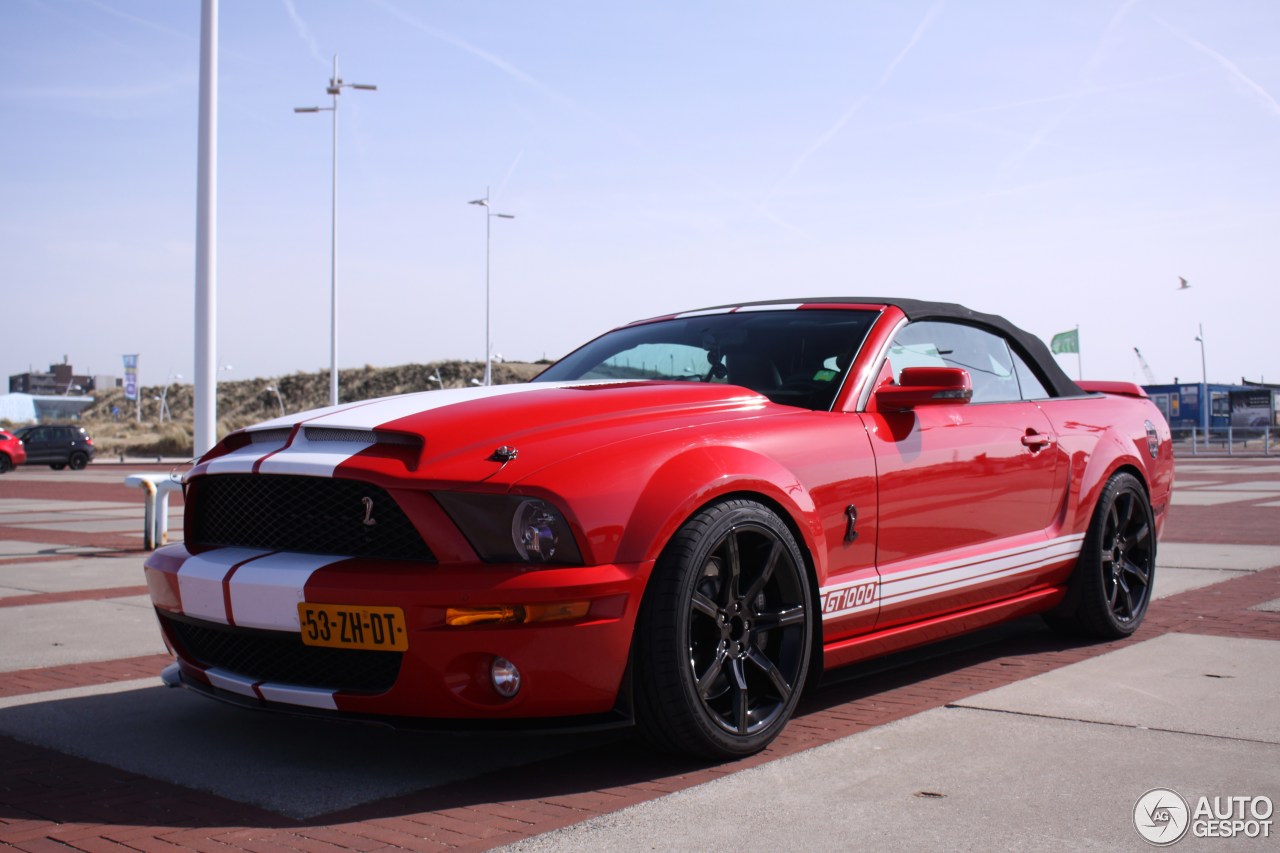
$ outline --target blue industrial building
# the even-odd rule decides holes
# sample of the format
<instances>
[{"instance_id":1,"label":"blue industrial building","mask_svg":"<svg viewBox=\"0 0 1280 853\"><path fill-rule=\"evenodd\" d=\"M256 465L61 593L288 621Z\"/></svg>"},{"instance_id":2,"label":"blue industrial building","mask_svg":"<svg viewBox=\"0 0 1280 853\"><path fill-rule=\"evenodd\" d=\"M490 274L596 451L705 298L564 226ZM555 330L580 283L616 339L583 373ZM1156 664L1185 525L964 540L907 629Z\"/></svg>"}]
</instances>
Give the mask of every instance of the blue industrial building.
<instances>
[{"instance_id":1,"label":"blue industrial building","mask_svg":"<svg viewBox=\"0 0 1280 853\"><path fill-rule=\"evenodd\" d=\"M1172 428L1217 429L1277 426L1277 405L1280 389L1269 385L1238 385L1194 383L1143 386L1148 395L1162 412Z\"/></svg>"}]
</instances>

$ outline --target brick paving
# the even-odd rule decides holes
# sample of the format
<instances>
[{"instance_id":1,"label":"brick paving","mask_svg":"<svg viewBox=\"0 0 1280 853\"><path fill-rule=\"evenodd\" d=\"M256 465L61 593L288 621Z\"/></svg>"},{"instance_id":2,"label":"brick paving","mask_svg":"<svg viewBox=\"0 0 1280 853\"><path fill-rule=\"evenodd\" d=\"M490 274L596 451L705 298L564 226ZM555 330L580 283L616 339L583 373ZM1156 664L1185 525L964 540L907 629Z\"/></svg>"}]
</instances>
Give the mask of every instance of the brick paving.
<instances>
[{"instance_id":1,"label":"brick paving","mask_svg":"<svg viewBox=\"0 0 1280 853\"><path fill-rule=\"evenodd\" d=\"M79 590L18 595L0 598L0 607L13 607L39 604L60 603L72 601L103 600L148 594L148 588L144 585L133 586L102 589Z\"/></svg>"},{"instance_id":2,"label":"brick paving","mask_svg":"<svg viewBox=\"0 0 1280 853\"><path fill-rule=\"evenodd\" d=\"M803 698L798 714L780 738L761 754L736 762L713 764L657 754L632 738L545 760L298 821L259 808L0 736L0 844L20 850L302 850L306 851L485 850L636 804L1120 648L1171 632L1280 640L1280 614L1249 608L1280 597L1280 547L1275 568L1240 575L1223 582L1152 602L1145 624L1131 640L1083 645L1062 640L1030 620L936 647L929 656L883 671L855 670ZM1173 506L1163 541L1280 545L1280 508L1263 506L1276 498L1264 495L1215 506ZM0 697L154 676L169 658L154 656L0 673ZM127 588L21 596L28 599L77 600L136 594ZM80 500L138 500L131 490L102 483L91 493L74 492ZM100 546L111 535L74 533L58 544ZM1213 475L1218 484L1258 480L1256 472ZM32 540L30 529L0 527L0 539ZM41 483L41 498L66 500L70 494ZM0 481L0 498L19 496L7 477ZM1269 465L1261 476L1275 476L1280 492L1280 465Z\"/></svg>"},{"instance_id":3,"label":"brick paving","mask_svg":"<svg viewBox=\"0 0 1280 853\"><path fill-rule=\"evenodd\" d=\"M0 698L78 687L93 686L156 676L158 672L171 662L172 658L166 654L158 654L106 661L83 663L11 671L0 675Z\"/></svg>"}]
</instances>

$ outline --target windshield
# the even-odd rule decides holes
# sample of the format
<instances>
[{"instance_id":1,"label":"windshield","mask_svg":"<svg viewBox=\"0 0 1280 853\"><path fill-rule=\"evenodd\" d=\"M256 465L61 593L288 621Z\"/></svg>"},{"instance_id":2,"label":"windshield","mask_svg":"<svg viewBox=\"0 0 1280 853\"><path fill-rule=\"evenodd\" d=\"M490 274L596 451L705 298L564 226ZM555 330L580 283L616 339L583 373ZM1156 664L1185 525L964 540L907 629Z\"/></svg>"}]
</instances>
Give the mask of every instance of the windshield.
<instances>
[{"instance_id":1,"label":"windshield","mask_svg":"<svg viewBox=\"0 0 1280 853\"><path fill-rule=\"evenodd\" d=\"M864 310L812 310L742 311L656 321L616 329L576 350L539 375L534 381L567 381L593 379L658 380L735 384L759 392L777 403L817 410L830 409L851 363L878 312Z\"/></svg>"}]
</instances>

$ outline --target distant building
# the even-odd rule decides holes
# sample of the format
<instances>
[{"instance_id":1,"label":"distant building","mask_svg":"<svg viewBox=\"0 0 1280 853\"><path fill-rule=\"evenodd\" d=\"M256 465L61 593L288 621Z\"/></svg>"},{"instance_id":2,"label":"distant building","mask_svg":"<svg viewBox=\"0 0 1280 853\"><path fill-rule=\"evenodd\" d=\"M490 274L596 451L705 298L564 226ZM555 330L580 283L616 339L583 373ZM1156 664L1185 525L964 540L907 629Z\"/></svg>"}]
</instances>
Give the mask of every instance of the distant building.
<instances>
[{"instance_id":1,"label":"distant building","mask_svg":"<svg viewBox=\"0 0 1280 853\"><path fill-rule=\"evenodd\" d=\"M122 382L119 378L111 376L76 375L72 366L65 362L51 365L47 373L31 372L9 376L9 392L44 396L86 394L99 390L121 386Z\"/></svg>"},{"instance_id":2,"label":"distant building","mask_svg":"<svg viewBox=\"0 0 1280 853\"><path fill-rule=\"evenodd\" d=\"M1222 429L1229 427L1253 427L1278 426L1277 414L1280 392L1274 386L1189 383L1167 385L1151 385L1143 386L1148 395L1164 415L1170 426L1175 428Z\"/></svg>"},{"instance_id":3,"label":"distant building","mask_svg":"<svg viewBox=\"0 0 1280 853\"><path fill-rule=\"evenodd\" d=\"M79 419L83 411L96 402L92 396L64 395L34 395L22 393L0 395L0 420L15 424L38 423L48 423Z\"/></svg>"}]
</instances>

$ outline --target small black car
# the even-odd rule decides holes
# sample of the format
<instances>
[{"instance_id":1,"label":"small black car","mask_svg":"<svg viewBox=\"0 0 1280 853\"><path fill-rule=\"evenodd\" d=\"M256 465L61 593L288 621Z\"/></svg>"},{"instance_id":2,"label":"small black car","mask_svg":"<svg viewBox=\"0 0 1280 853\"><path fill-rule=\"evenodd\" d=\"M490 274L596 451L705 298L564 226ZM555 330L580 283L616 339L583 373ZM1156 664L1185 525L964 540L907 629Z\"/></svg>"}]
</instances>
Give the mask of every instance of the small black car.
<instances>
[{"instance_id":1,"label":"small black car","mask_svg":"<svg viewBox=\"0 0 1280 853\"><path fill-rule=\"evenodd\" d=\"M92 439L83 427L71 425L37 425L18 429L14 432L23 442L26 452L26 464L47 464L57 471L67 467L75 470L83 469L93 458L96 452Z\"/></svg>"}]
</instances>

